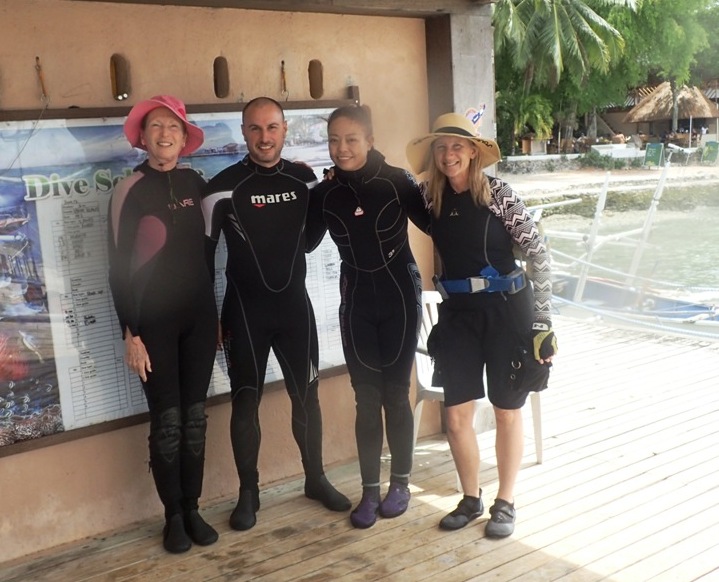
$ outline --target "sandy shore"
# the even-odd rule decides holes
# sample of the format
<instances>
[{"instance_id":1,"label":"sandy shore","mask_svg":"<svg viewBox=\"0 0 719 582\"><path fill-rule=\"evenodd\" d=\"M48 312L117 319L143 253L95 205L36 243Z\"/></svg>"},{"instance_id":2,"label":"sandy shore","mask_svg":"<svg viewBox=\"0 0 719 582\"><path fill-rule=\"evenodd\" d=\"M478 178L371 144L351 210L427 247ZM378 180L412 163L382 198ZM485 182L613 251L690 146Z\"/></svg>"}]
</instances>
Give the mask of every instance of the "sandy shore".
<instances>
[{"instance_id":1,"label":"sandy shore","mask_svg":"<svg viewBox=\"0 0 719 582\"><path fill-rule=\"evenodd\" d=\"M556 172L541 172L521 174L500 173L496 175L507 182L525 198L537 197L562 196L573 194L587 194L600 192L609 173L609 190L621 189L625 190L640 189L644 190L656 188L662 174L662 168L636 169L616 170L609 172L597 169L584 169ZM678 166L667 167L666 184L696 185L700 186L715 185L719 192L719 166Z\"/></svg>"}]
</instances>

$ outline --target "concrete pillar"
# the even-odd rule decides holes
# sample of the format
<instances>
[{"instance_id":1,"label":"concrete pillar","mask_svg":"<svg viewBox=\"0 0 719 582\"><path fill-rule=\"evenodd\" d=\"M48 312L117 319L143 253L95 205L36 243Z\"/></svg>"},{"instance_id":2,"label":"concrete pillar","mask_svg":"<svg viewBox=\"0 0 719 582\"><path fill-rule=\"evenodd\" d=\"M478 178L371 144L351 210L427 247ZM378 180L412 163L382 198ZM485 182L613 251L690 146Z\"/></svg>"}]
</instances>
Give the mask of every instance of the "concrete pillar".
<instances>
[{"instance_id":1,"label":"concrete pillar","mask_svg":"<svg viewBox=\"0 0 719 582\"><path fill-rule=\"evenodd\" d=\"M491 21L491 5L483 5L462 13L455 13L427 19L426 32L430 124L438 115L451 111L463 113L472 108L479 110L484 105L485 110L480 123L480 131L483 136L496 138L493 36Z\"/></svg>"}]
</instances>

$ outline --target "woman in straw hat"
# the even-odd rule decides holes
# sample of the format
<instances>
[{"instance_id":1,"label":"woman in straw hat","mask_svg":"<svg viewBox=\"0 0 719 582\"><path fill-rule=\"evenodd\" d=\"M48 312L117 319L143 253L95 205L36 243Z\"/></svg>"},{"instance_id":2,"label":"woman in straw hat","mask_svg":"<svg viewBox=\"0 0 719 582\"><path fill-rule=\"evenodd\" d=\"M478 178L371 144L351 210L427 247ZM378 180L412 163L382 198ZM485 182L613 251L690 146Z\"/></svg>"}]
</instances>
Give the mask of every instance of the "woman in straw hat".
<instances>
[{"instance_id":1,"label":"woman in straw hat","mask_svg":"<svg viewBox=\"0 0 719 582\"><path fill-rule=\"evenodd\" d=\"M361 500L349 517L353 527L368 528L375 524L378 515L387 518L397 517L407 510L410 500L409 481L413 455L413 421L409 395L410 379L417 342L421 280L408 240L408 218L424 232L429 227L429 216L417 183L407 171L387 165L382 154L375 150L371 118L367 107L345 106L334 111L328 119L328 137L330 157L334 163L333 178L318 185L313 192L311 213L318 216L322 235L326 228L339 249L341 260L341 295L340 318L345 358L355 394L356 406L355 429L363 493ZM383 499L380 493L381 456L384 437L383 410L391 459L389 488ZM318 238L309 232L310 244Z\"/></svg>"},{"instance_id":2,"label":"woman in straw hat","mask_svg":"<svg viewBox=\"0 0 719 582\"><path fill-rule=\"evenodd\" d=\"M150 414L149 452L151 469L159 496L164 506L166 523L163 533L163 545L168 552L177 553L189 550L192 544L209 545L218 540L218 534L197 512L203 477L206 423L205 402L215 356L217 335L217 316L211 278L204 255L204 223L199 200L205 182L193 169L178 167L178 160L199 148L203 142L203 131L188 121L184 104L173 96L161 95L135 104L124 123L125 134L131 145L147 151L147 159L117 185L111 199L108 218L109 240L110 285L125 344L127 365L141 379Z\"/></svg>"},{"instance_id":3,"label":"woman in straw hat","mask_svg":"<svg viewBox=\"0 0 719 582\"><path fill-rule=\"evenodd\" d=\"M512 359L518 344L533 342L534 356L540 363L551 362L556 346L550 318L551 283L549 257L537 227L523 203L508 184L484 174L483 169L499 161L500 151L495 141L477 136L474 125L464 116L449 112L437 118L430 133L411 141L407 147L408 160L417 175L426 171L425 195L431 208L431 235L441 261L441 277L434 280L444 299L440 305L436 336L440 345L437 360L441 365L445 398L448 440L460 479L464 495L457 508L440 520L441 529L460 529L484 513L478 476L479 452L473 425L475 400L485 396L483 375L486 371L488 397L494 408L497 427L495 442L500 486L484 532L489 537L506 537L515 531L514 487L523 454L523 433L521 409L528 395L528 391L513 389L510 385ZM513 245L519 245L527 257L532 275L531 285L523 270L517 268L513 252Z\"/></svg>"}]
</instances>

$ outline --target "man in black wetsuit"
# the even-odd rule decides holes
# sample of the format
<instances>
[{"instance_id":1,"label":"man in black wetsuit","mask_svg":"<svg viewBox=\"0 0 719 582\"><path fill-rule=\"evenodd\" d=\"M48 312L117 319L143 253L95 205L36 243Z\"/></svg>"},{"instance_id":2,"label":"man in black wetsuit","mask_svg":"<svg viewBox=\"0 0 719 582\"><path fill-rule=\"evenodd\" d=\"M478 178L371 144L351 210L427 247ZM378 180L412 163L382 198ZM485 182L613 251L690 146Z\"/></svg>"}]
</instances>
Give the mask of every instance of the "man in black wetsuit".
<instances>
[{"instance_id":1,"label":"man in black wetsuit","mask_svg":"<svg viewBox=\"0 0 719 582\"><path fill-rule=\"evenodd\" d=\"M292 404L292 432L299 447L305 474L305 496L322 502L331 511L345 511L351 508L350 501L330 484L324 474L322 459L322 425L318 394L318 341L313 309L305 287L305 227L310 189L317 181L311 168L281 158L287 126L281 105L270 98L258 97L244 107L242 130L249 152L244 159L222 171L209 182L202 204L206 222L207 258L212 267L219 234L224 233L228 251L226 270L227 287L222 310L221 322L232 397L231 438L240 484L239 500L229 519L232 528L245 531L255 525L259 501L258 455L260 443L259 409L270 347L278 359Z\"/></svg>"}]
</instances>

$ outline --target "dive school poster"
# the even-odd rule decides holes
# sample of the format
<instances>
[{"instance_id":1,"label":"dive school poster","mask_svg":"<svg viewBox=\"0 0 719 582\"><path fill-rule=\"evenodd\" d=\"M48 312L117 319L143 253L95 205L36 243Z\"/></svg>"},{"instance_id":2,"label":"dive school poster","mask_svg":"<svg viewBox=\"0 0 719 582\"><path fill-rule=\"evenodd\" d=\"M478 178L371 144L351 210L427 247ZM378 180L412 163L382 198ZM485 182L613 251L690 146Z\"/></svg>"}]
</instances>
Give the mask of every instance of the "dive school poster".
<instances>
[{"instance_id":1,"label":"dive school poster","mask_svg":"<svg viewBox=\"0 0 719 582\"><path fill-rule=\"evenodd\" d=\"M114 186L145 158L145 152L131 147L122 132L123 117L82 119L44 119L0 122L0 446L142 413L147 410L139 378L129 373L124 361L124 348L107 280L107 209ZM319 338L320 370L344 364L338 323L339 295L339 256L329 236L307 259L307 286L315 311ZM209 179L224 168L240 160L246 153L239 111L189 115L206 132L203 147L180 162ZM323 169L331 165L327 148L326 121L331 109L285 110L289 130L282 157L309 163L320 180ZM230 392L223 354L218 352L209 395ZM224 293L225 246L221 240L216 259L216 295L219 306ZM266 383L283 378L275 357L268 364Z\"/></svg>"}]
</instances>

